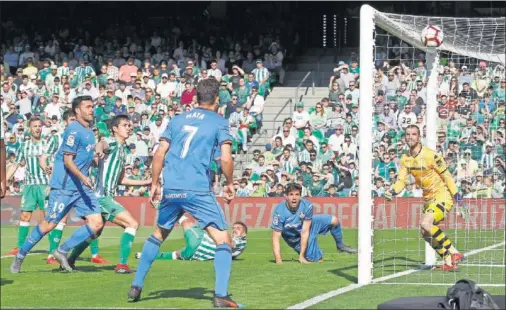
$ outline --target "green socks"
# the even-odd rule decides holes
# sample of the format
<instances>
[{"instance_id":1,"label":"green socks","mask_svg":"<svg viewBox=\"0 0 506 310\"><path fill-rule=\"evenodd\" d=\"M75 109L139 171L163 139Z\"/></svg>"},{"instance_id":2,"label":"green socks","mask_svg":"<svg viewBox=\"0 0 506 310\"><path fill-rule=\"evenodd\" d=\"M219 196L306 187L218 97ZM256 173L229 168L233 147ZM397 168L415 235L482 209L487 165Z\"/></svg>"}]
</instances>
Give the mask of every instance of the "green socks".
<instances>
[{"instance_id":1,"label":"green socks","mask_svg":"<svg viewBox=\"0 0 506 310\"><path fill-rule=\"evenodd\" d=\"M120 258L119 263L122 264L127 264L128 259L131 252L132 247L136 232L136 229L128 227L127 227L122 235L120 243Z\"/></svg>"},{"instance_id":2,"label":"green socks","mask_svg":"<svg viewBox=\"0 0 506 310\"><path fill-rule=\"evenodd\" d=\"M174 255L175 252L161 252L157 255L156 259L159 260L175 260Z\"/></svg>"},{"instance_id":3,"label":"green socks","mask_svg":"<svg viewBox=\"0 0 506 310\"><path fill-rule=\"evenodd\" d=\"M98 238L96 238L92 240L90 244L89 244L92 256L93 257L97 256L99 252L99 245Z\"/></svg>"},{"instance_id":4,"label":"green socks","mask_svg":"<svg viewBox=\"0 0 506 310\"><path fill-rule=\"evenodd\" d=\"M56 248L58 248L60 242L62 237L63 231L65 224L61 223L59 223L54 230L53 230L48 234L49 242L49 254L51 255Z\"/></svg>"},{"instance_id":5,"label":"green socks","mask_svg":"<svg viewBox=\"0 0 506 310\"><path fill-rule=\"evenodd\" d=\"M18 234L18 239L17 248L20 249L21 249L25 241L30 229L30 224L31 223L27 222L20 221L19 225Z\"/></svg>"}]
</instances>

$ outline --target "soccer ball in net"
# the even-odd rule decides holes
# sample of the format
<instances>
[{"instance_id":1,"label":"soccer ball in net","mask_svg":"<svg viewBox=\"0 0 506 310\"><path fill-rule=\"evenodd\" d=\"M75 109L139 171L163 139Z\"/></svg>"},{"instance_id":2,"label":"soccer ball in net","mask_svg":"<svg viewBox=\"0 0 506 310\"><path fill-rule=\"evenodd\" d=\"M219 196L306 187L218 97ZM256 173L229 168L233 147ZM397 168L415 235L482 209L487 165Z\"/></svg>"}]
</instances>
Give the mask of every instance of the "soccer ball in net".
<instances>
[{"instance_id":1,"label":"soccer ball in net","mask_svg":"<svg viewBox=\"0 0 506 310\"><path fill-rule=\"evenodd\" d=\"M443 33L439 27L434 25L429 25L422 30L421 39L425 46L430 47L439 47L443 42Z\"/></svg>"}]
</instances>

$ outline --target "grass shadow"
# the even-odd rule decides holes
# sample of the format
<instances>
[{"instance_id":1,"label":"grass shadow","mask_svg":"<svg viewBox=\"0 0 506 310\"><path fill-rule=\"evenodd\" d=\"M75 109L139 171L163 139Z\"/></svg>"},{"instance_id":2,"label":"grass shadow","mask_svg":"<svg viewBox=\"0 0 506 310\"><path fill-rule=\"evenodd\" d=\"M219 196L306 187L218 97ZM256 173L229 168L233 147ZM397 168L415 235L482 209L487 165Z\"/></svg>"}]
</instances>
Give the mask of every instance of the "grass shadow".
<instances>
[{"instance_id":1,"label":"grass shadow","mask_svg":"<svg viewBox=\"0 0 506 310\"><path fill-rule=\"evenodd\" d=\"M0 278L0 286L8 285L13 283L15 281L8 279Z\"/></svg>"},{"instance_id":2,"label":"grass shadow","mask_svg":"<svg viewBox=\"0 0 506 310\"><path fill-rule=\"evenodd\" d=\"M78 265L73 273L82 273L80 272L87 273L94 273L106 271L113 271L116 267L111 265L102 266L96 267L98 266L80 266ZM64 273L66 272L60 270L58 266L56 269L40 271L41 272L60 273Z\"/></svg>"},{"instance_id":3,"label":"grass shadow","mask_svg":"<svg viewBox=\"0 0 506 310\"><path fill-rule=\"evenodd\" d=\"M150 300L174 298L185 298L201 300L206 300L213 301L213 291L200 287L196 287L194 288L184 289L162 290L158 291L150 292L148 296L141 299L143 301Z\"/></svg>"}]
</instances>

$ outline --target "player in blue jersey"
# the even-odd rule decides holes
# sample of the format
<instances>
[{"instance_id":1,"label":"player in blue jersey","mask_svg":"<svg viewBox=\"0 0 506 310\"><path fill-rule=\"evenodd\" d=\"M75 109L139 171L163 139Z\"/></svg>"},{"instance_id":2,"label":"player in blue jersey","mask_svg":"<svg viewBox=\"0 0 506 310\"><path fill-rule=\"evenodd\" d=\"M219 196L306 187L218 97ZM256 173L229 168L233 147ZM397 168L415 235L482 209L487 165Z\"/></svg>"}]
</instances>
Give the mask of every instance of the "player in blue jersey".
<instances>
[{"instance_id":1,"label":"player in blue jersey","mask_svg":"<svg viewBox=\"0 0 506 310\"><path fill-rule=\"evenodd\" d=\"M221 164L227 183L224 189L225 197L230 202L234 197L233 174L233 161L231 151L232 138L229 132L228 122L216 113L219 101L219 82L213 78L200 81L197 86L197 96L199 107L193 110L179 115L172 119L167 128L160 138L160 144L154 156L152 164L152 183L150 199L154 207L158 204L156 196L160 194L159 177L163 166L163 196L159 205L157 228L144 244L138 268L128 296L131 301L139 301L145 278L151 265L156 258L162 242L166 239L175 224L185 211L191 214L198 222L201 228L206 230L216 244L216 253L214 262L215 272L215 284L214 307L238 308L242 306L231 299L227 292L232 260L232 243L223 211L213 194L210 177L210 165L217 148L221 148Z\"/></svg>"},{"instance_id":2,"label":"player in blue jersey","mask_svg":"<svg viewBox=\"0 0 506 310\"><path fill-rule=\"evenodd\" d=\"M45 219L32 231L14 259L10 267L11 273L19 273L24 259L27 254L41 239L45 235L55 228L73 206L76 210L77 216L86 219L87 223L75 231L73 235L57 248L52 254L64 269L71 273L72 269L67 260L67 255L69 251L86 240L98 237L104 225L99 202L93 190L93 186L89 176L90 167L94 158L94 151L96 142L94 134L90 128L90 124L93 120L93 102L91 96L81 96L74 99L72 103L72 108L77 120L70 124L63 134L63 142L56 155L53 172L50 183L51 190L49 196L49 201ZM96 154L101 158L104 154Z\"/></svg>"},{"instance_id":3,"label":"player in blue jersey","mask_svg":"<svg viewBox=\"0 0 506 310\"><path fill-rule=\"evenodd\" d=\"M340 222L335 216L329 215L313 215L313 206L309 201L301 199L302 188L300 184L292 183L287 185L285 193L285 200L276 206L273 216L271 227L273 231L272 236L272 244L275 261L278 265L282 263L280 248L280 239L282 236L286 243L296 251L299 255L299 263L317 262L322 261L323 256L323 252L319 247L317 237L330 232L334 239L338 250L344 252L352 254L357 252L357 250L344 244L342 231Z\"/></svg>"}]
</instances>

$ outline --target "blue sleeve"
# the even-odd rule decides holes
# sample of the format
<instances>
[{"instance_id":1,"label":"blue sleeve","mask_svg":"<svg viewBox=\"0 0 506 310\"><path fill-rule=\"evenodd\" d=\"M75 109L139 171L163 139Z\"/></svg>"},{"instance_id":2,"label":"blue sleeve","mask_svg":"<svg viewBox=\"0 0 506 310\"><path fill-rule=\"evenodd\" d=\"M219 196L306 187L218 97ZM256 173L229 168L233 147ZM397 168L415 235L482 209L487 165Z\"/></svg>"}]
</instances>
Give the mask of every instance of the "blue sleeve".
<instances>
[{"instance_id":1,"label":"blue sleeve","mask_svg":"<svg viewBox=\"0 0 506 310\"><path fill-rule=\"evenodd\" d=\"M75 129L73 128L69 128L64 132L63 139L62 147L62 152L65 153L77 154L78 149L80 142L80 137L81 133Z\"/></svg>"},{"instance_id":2,"label":"blue sleeve","mask_svg":"<svg viewBox=\"0 0 506 310\"><path fill-rule=\"evenodd\" d=\"M312 220L313 214L313 207L311 203L309 201L305 200L304 199L305 209L306 210L305 213L304 220Z\"/></svg>"},{"instance_id":3,"label":"blue sleeve","mask_svg":"<svg viewBox=\"0 0 506 310\"><path fill-rule=\"evenodd\" d=\"M278 207L276 207L272 218L271 229L278 231L283 231L284 219Z\"/></svg>"},{"instance_id":4,"label":"blue sleeve","mask_svg":"<svg viewBox=\"0 0 506 310\"><path fill-rule=\"evenodd\" d=\"M170 121L162 135L160 136L160 140L165 140L170 143L172 142L172 126L174 122L175 121Z\"/></svg>"},{"instance_id":5,"label":"blue sleeve","mask_svg":"<svg viewBox=\"0 0 506 310\"><path fill-rule=\"evenodd\" d=\"M223 119L220 123L219 125L218 134L217 141L218 139L218 145L220 146L225 143L227 142L231 144L232 144L233 139L231 135L229 130L229 126L228 121L227 121Z\"/></svg>"}]
</instances>

